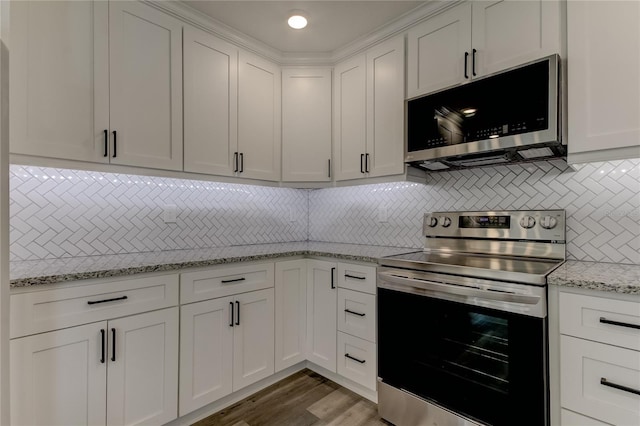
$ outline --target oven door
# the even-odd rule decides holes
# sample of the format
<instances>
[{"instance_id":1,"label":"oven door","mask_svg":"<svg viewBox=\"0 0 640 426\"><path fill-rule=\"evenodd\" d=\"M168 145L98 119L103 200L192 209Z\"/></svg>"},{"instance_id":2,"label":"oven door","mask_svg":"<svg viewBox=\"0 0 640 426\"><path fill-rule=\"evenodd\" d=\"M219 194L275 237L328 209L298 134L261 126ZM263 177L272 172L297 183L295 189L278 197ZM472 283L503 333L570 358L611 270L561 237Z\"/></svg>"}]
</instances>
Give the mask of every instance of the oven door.
<instances>
[{"instance_id":1,"label":"oven door","mask_svg":"<svg viewBox=\"0 0 640 426\"><path fill-rule=\"evenodd\" d=\"M380 380L386 384L432 402L465 417L490 425L548 425L547 358L546 317L538 317L503 311L492 307L492 300L484 300L480 292L487 291L487 297L509 298L508 292L451 285L452 293L447 293L443 284L414 278L398 278L407 271L400 271L397 275L386 271L386 280L378 275L378 372ZM409 279L416 285L406 285ZM518 299L517 305L526 299Z\"/></svg>"}]
</instances>

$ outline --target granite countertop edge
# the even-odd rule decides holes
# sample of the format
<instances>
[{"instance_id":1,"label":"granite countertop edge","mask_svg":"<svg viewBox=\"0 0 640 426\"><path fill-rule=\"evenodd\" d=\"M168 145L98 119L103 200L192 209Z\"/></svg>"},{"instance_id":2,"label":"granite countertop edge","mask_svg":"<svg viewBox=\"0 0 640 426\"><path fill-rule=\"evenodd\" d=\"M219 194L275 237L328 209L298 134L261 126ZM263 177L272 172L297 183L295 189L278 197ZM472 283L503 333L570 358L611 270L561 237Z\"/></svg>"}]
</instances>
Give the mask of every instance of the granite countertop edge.
<instances>
[{"instance_id":1,"label":"granite countertop edge","mask_svg":"<svg viewBox=\"0 0 640 426\"><path fill-rule=\"evenodd\" d=\"M336 251L311 249L296 249L292 250L278 251L257 254L214 257L207 259L181 261L117 268L106 268L93 270L26 277L10 279L10 288L19 288L76 281L92 279L129 276L143 273L176 271L184 269L263 260L300 256L313 256L333 258L337 259L373 263L377 263L379 256L348 253L341 253L340 250ZM367 248L375 247L380 250L386 250L393 254L397 254L416 249L395 247L361 246Z\"/></svg>"},{"instance_id":2,"label":"granite countertop edge","mask_svg":"<svg viewBox=\"0 0 640 426\"><path fill-rule=\"evenodd\" d=\"M636 264L623 264L596 262L592 262L569 260L559 267L548 276L548 284L563 287L577 288L629 295L640 295L640 265Z\"/></svg>"}]
</instances>

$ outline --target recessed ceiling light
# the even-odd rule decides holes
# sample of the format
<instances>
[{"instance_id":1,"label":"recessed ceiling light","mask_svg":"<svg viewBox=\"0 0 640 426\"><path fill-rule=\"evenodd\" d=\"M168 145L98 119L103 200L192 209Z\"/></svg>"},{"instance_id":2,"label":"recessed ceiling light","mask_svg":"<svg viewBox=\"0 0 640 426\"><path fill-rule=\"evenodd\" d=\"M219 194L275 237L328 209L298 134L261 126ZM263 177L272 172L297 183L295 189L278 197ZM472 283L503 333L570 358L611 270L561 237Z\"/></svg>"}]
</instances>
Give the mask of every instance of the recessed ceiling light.
<instances>
[{"instance_id":1,"label":"recessed ceiling light","mask_svg":"<svg viewBox=\"0 0 640 426\"><path fill-rule=\"evenodd\" d=\"M296 29L301 29L306 27L307 25L307 19L303 16L299 14L295 14L291 16L290 16L288 20L288 24L291 28Z\"/></svg>"}]
</instances>

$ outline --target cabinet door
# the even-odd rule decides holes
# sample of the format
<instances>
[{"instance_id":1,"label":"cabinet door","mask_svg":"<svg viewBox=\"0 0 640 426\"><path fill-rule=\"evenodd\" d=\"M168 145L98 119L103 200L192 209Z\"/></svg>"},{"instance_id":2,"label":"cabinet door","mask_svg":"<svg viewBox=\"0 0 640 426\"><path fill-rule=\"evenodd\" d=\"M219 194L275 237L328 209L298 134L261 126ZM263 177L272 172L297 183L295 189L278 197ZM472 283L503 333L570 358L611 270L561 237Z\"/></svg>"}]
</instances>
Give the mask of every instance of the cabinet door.
<instances>
[{"instance_id":1,"label":"cabinet door","mask_svg":"<svg viewBox=\"0 0 640 426\"><path fill-rule=\"evenodd\" d=\"M476 49L474 67L472 67L472 77L480 76L493 73L556 53L561 53L561 2L554 0L526 0L522 1L490 0L490 1L472 1L472 26L473 30L472 37L473 48Z\"/></svg>"},{"instance_id":2,"label":"cabinet door","mask_svg":"<svg viewBox=\"0 0 640 426\"><path fill-rule=\"evenodd\" d=\"M10 377L11 425L104 425L106 416L106 359L101 363L103 345L102 332L106 333L107 323L102 322L11 340L10 345L11 367Z\"/></svg>"},{"instance_id":3,"label":"cabinet door","mask_svg":"<svg viewBox=\"0 0 640 426\"><path fill-rule=\"evenodd\" d=\"M203 31L192 28L185 28L183 36L184 64L184 171L232 176L235 167L234 154L237 150L237 72L238 48Z\"/></svg>"},{"instance_id":4,"label":"cabinet door","mask_svg":"<svg viewBox=\"0 0 640 426\"><path fill-rule=\"evenodd\" d=\"M178 307L166 309L109 321L109 348L108 352L109 362L107 380L107 425L163 424L177 418L178 364Z\"/></svg>"},{"instance_id":5,"label":"cabinet door","mask_svg":"<svg viewBox=\"0 0 640 426\"><path fill-rule=\"evenodd\" d=\"M366 60L364 54L337 65L334 70L334 148L333 157L335 164L335 180L357 179L365 176L364 171L364 157L366 150Z\"/></svg>"},{"instance_id":6,"label":"cabinet door","mask_svg":"<svg viewBox=\"0 0 640 426\"><path fill-rule=\"evenodd\" d=\"M181 306L180 337L180 417L225 396L232 392L232 383L233 321L230 308L233 303L233 298L227 297Z\"/></svg>"},{"instance_id":7,"label":"cabinet door","mask_svg":"<svg viewBox=\"0 0 640 426\"><path fill-rule=\"evenodd\" d=\"M367 52L367 138L368 170L371 177L392 175L404 173L404 103L405 95L404 88L405 76L404 67L404 37L398 37L381 44Z\"/></svg>"},{"instance_id":8,"label":"cabinet door","mask_svg":"<svg viewBox=\"0 0 640 426\"><path fill-rule=\"evenodd\" d=\"M280 180L281 154L281 78L279 66L253 55L240 51L239 56L238 138L238 149L241 155L239 159L239 176L257 179L276 181Z\"/></svg>"},{"instance_id":9,"label":"cabinet door","mask_svg":"<svg viewBox=\"0 0 640 426\"><path fill-rule=\"evenodd\" d=\"M306 292L307 278L306 259L277 262L275 268L275 371L282 370L306 359L306 310L307 296Z\"/></svg>"},{"instance_id":10,"label":"cabinet door","mask_svg":"<svg viewBox=\"0 0 640 426\"><path fill-rule=\"evenodd\" d=\"M458 84L471 78L471 4L467 3L456 7L432 18L412 28L408 33L408 52L407 56L408 70L408 83L407 96L410 98ZM467 52L468 60L464 59Z\"/></svg>"},{"instance_id":11,"label":"cabinet door","mask_svg":"<svg viewBox=\"0 0 640 426\"><path fill-rule=\"evenodd\" d=\"M172 170L182 170L182 24L176 19L146 4L135 1L116 1L109 3L110 65L110 108L111 130L118 133L112 135L111 163Z\"/></svg>"},{"instance_id":12,"label":"cabinet door","mask_svg":"<svg viewBox=\"0 0 640 426\"><path fill-rule=\"evenodd\" d=\"M336 263L308 259L307 270L307 359L312 362L332 372L336 372L337 342L337 293L335 275Z\"/></svg>"},{"instance_id":13,"label":"cabinet door","mask_svg":"<svg viewBox=\"0 0 640 426\"><path fill-rule=\"evenodd\" d=\"M282 128L282 154L283 160L282 181L331 181L331 69L284 69L282 75Z\"/></svg>"},{"instance_id":14,"label":"cabinet door","mask_svg":"<svg viewBox=\"0 0 640 426\"><path fill-rule=\"evenodd\" d=\"M11 52L10 71L10 96L11 100L10 123L10 151L14 153L96 162L107 162L105 133L109 128L108 15L108 3L101 1L69 1L43 2L26 1L11 3L10 12L11 25L9 47Z\"/></svg>"},{"instance_id":15,"label":"cabinet door","mask_svg":"<svg viewBox=\"0 0 640 426\"><path fill-rule=\"evenodd\" d=\"M274 373L274 289L267 289L239 295L235 297L235 313L233 350L234 354L233 363L233 392L269 376Z\"/></svg>"},{"instance_id":16,"label":"cabinet door","mask_svg":"<svg viewBox=\"0 0 640 426\"><path fill-rule=\"evenodd\" d=\"M640 157L640 66L640 3L636 1L569 1L567 5L568 57L568 156L569 162L601 161Z\"/></svg>"}]
</instances>

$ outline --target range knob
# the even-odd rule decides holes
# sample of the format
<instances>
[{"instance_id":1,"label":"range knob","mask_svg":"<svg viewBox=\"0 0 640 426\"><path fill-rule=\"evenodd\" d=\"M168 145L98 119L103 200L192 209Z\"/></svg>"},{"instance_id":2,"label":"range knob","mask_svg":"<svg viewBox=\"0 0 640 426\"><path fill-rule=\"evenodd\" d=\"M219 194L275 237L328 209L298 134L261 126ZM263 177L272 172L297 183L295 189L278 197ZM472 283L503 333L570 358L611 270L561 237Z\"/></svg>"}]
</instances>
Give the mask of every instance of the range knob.
<instances>
[{"instance_id":1,"label":"range knob","mask_svg":"<svg viewBox=\"0 0 640 426\"><path fill-rule=\"evenodd\" d=\"M438 221L438 219L434 217L430 217L429 221L428 226L433 228L434 227L437 225Z\"/></svg>"},{"instance_id":2,"label":"range knob","mask_svg":"<svg viewBox=\"0 0 640 426\"><path fill-rule=\"evenodd\" d=\"M521 218L520 222L520 226L523 228L528 229L533 228L536 222L534 218L531 216L525 216Z\"/></svg>"},{"instance_id":3,"label":"range knob","mask_svg":"<svg viewBox=\"0 0 640 426\"><path fill-rule=\"evenodd\" d=\"M451 220L449 217L445 217L443 216L439 218L439 220L442 226L443 227L447 228L448 227L451 225Z\"/></svg>"},{"instance_id":4,"label":"range knob","mask_svg":"<svg viewBox=\"0 0 640 426\"><path fill-rule=\"evenodd\" d=\"M552 229L556 226L557 222L556 218L548 215L542 218L540 224L544 229Z\"/></svg>"}]
</instances>

